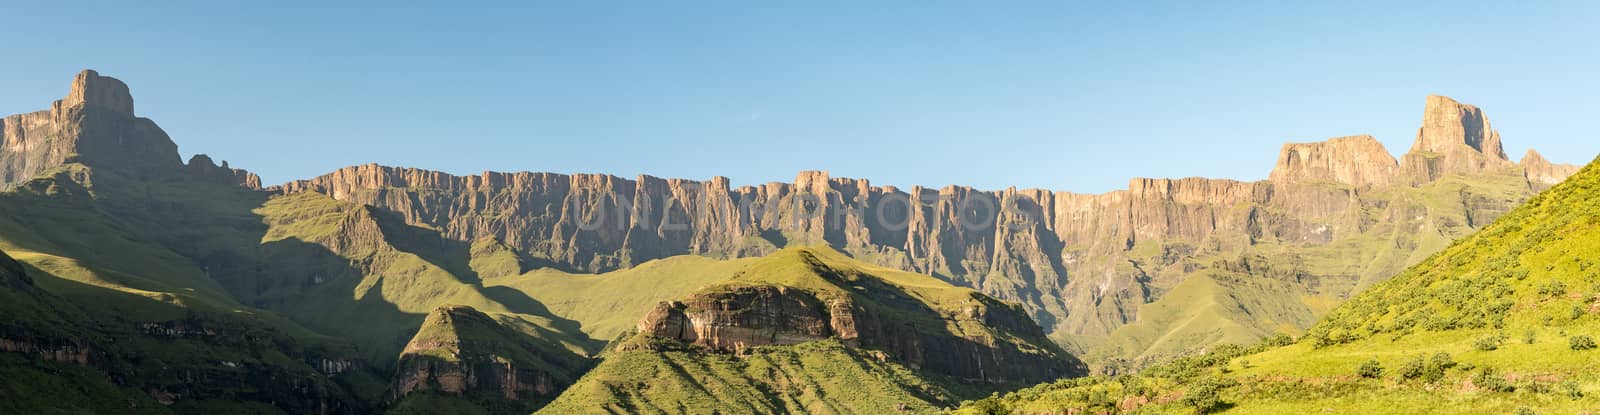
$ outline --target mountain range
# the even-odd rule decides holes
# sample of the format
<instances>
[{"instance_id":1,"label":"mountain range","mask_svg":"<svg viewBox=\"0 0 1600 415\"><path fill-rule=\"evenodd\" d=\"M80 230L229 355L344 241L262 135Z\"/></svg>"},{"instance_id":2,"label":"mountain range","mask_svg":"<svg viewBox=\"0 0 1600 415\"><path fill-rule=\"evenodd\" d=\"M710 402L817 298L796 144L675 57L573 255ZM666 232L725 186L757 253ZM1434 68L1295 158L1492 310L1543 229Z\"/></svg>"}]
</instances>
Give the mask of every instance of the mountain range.
<instances>
[{"instance_id":1,"label":"mountain range","mask_svg":"<svg viewBox=\"0 0 1600 415\"><path fill-rule=\"evenodd\" d=\"M255 175L200 154L182 162L175 142L152 121L136 115L129 87L117 79L84 70L50 109L0 119L0 294L6 297L0 337L0 408L22 413L49 408L70 412L435 413L842 413L928 412L1054 379L1132 372L1222 347L1288 334L1336 349L1391 330L1361 326L1381 296L1448 248L1579 171L1532 152L1512 163L1482 110L1441 96L1428 97L1415 145L1398 160L1370 135L1285 145L1268 180L1134 179L1126 190L1094 195L1031 189L899 188L804 171L792 182L736 187L720 176L706 181L522 172L462 176L411 168L363 165L269 187ZM1417 314L1421 327L1442 325Z\"/></svg>"}]
</instances>

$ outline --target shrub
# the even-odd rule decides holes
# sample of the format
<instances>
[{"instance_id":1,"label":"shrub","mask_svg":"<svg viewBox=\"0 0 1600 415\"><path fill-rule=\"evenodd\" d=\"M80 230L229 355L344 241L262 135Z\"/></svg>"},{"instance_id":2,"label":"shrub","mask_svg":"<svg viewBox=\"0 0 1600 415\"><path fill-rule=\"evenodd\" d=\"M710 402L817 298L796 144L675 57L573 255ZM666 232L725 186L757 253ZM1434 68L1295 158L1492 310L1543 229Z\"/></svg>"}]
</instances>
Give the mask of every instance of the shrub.
<instances>
[{"instance_id":1,"label":"shrub","mask_svg":"<svg viewBox=\"0 0 1600 415\"><path fill-rule=\"evenodd\" d=\"M1491 368L1485 367L1480 370L1472 379L1474 385L1483 389L1496 392L1510 392L1514 391L1514 386L1500 376Z\"/></svg>"},{"instance_id":2,"label":"shrub","mask_svg":"<svg viewBox=\"0 0 1600 415\"><path fill-rule=\"evenodd\" d=\"M1364 378L1380 378L1384 371L1380 362L1376 359L1371 359L1359 365L1357 372L1358 375Z\"/></svg>"},{"instance_id":3,"label":"shrub","mask_svg":"<svg viewBox=\"0 0 1600 415\"><path fill-rule=\"evenodd\" d=\"M1532 344L1536 343L1537 338L1535 329L1528 329L1524 335L1524 344Z\"/></svg>"},{"instance_id":4,"label":"shrub","mask_svg":"<svg viewBox=\"0 0 1600 415\"><path fill-rule=\"evenodd\" d=\"M1424 382L1430 383L1437 382L1443 379L1447 370L1457 365L1448 353L1440 352L1433 356L1427 363L1424 368L1421 378Z\"/></svg>"},{"instance_id":5,"label":"shrub","mask_svg":"<svg viewBox=\"0 0 1600 415\"><path fill-rule=\"evenodd\" d=\"M1494 336L1488 336L1477 339L1474 343L1475 348L1482 351L1493 351L1498 349L1501 344L1502 340L1501 336L1496 335Z\"/></svg>"},{"instance_id":6,"label":"shrub","mask_svg":"<svg viewBox=\"0 0 1600 415\"><path fill-rule=\"evenodd\" d=\"M1443 352L1438 352L1430 360L1429 365L1443 369L1448 369L1457 366L1450 354Z\"/></svg>"},{"instance_id":7,"label":"shrub","mask_svg":"<svg viewBox=\"0 0 1600 415\"><path fill-rule=\"evenodd\" d=\"M1220 409L1224 403L1221 399L1221 393L1228 385L1227 381L1212 377L1208 377L1190 386L1181 401L1183 405L1193 408L1197 414L1206 414Z\"/></svg>"},{"instance_id":8,"label":"shrub","mask_svg":"<svg viewBox=\"0 0 1600 415\"><path fill-rule=\"evenodd\" d=\"M1536 415L1536 412L1532 409L1528 407L1518 407L1515 412L1516 415Z\"/></svg>"},{"instance_id":9,"label":"shrub","mask_svg":"<svg viewBox=\"0 0 1600 415\"><path fill-rule=\"evenodd\" d=\"M1573 350L1587 350L1594 349L1598 346L1592 337L1585 335L1577 335L1569 338L1569 347Z\"/></svg>"},{"instance_id":10,"label":"shrub","mask_svg":"<svg viewBox=\"0 0 1600 415\"><path fill-rule=\"evenodd\" d=\"M1568 289L1563 281L1552 281L1541 285L1538 287L1538 294L1542 296L1557 296L1564 295Z\"/></svg>"},{"instance_id":11,"label":"shrub","mask_svg":"<svg viewBox=\"0 0 1600 415\"><path fill-rule=\"evenodd\" d=\"M1421 355L1417 355L1403 363L1399 370L1400 376L1405 379L1414 379L1423 377L1427 369L1426 359Z\"/></svg>"},{"instance_id":12,"label":"shrub","mask_svg":"<svg viewBox=\"0 0 1600 415\"><path fill-rule=\"evenodd\" d=\"M1570 311L1570 319L1575 320L1581 319L1586 313L1583 307L1578 305L1574 305Z\"/></svg>"},{"instance_id":13,"label":"shrub","mask_svg":"<svg viewBox=\"0 0 1600 415\"><path fill-rule=\"evenodd\" d=\"M1579 384L1575 381L1569 381L1562 382L1561 387L1565 395L1574 400L1581 399L1584 395L1584 394Z\"/></svg>"}]
</instances>

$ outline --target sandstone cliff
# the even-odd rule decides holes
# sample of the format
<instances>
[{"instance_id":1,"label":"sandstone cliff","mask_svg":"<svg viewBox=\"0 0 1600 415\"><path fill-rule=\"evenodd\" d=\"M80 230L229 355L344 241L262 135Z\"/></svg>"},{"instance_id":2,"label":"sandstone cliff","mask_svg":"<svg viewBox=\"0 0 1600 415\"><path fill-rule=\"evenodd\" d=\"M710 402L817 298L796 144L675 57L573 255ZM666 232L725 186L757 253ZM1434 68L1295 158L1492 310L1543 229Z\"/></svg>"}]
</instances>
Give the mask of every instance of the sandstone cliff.
<instances>
[{"instance_id":1,"label":"sandstone cliff","mask_svg":"<svg viewBox=\"0 0 1600 415\"><path fill-rule=\"evenodd\" d=\"M1401 160L1402 170L1412 183L1424 183L1433 181L1450 174L1495 171L1511 167L1497 131L1493 130L1486 115L1477 107L1460 103L1447 97L1434 95L1427 98L1423 123L1413 147Z\"/></svg>"},{"instance_id":2,"label":"sandstone cliff","mask_svg":"<svg viewBox=\"0 0 1600 415\"><path fill-rule=\"evenodd\" d=\"M716 350L739 353L761 346L792 345L834 338L848 346L877 351L882 357L919 369L969 382L993 384L1037 381L1084 373L1080 362L1056 348L1020 308L968 290L942 284L926 276L886 270L874 270L853 265L842 254L821 248L788 249L764 258L727 283L706 288L680 301L662 302L638 323L639 332L672 339Z\"/></svg>"},{"instance_id":3,"label":"sandstone cliff","mask_svg":"<svg viewBox=\"0 0 1600 415\"><path fill-rule=\"evenodd\" d=\"M1278 163L1271 173L1270 180L1277 182L1328 181L1355 186L1387 185L1395 179L1398 163L1383 145L1370 135L1335 138L1316 143L1292 143L1284 145L1280 153Z\"/></svg>"},{"instance_id":4,"label":"sandstone cliff","mask_svg":"<svg viewBox=\"0 0 1600 415\"><path fill-rule=\"evenodd\" d=\"M1535 150L1530 148L1518 164L1522 169L1530 187L1540 190L1547 189L1561 182L1578 171L1582 167L1576 165L1551 163Z\"/></svg>"},{"instance_id":5,"label":"sandstone cliff","mask_svg":"<svg viewBox=\"0 0 1600 415\"><path fill-rule=\"evenodd\" d=\"M178 175L185 167L174 143L162 129L149 119L135 116L132 96L126 84L114 78L102 76L91 70L85 70L75 77L66 97L53 103L48 110L8 116L0 120L0 189L13 187L55 167L68 163L79 163L112 170L140 179L161 179ZM187 170L207 180L220 180L258 188L261 181L252 174L224 166L220 169L198 166Z\"/></svg>"},{"instance_id":6,"label":"sandstone cliff","mask_svg":"<svg viewBox=\"0 0 1600 415\"><path fill-rule=\"evenodd\" d=\"M1137 306L1152 301L1187 275L1206 266L1198 257L1234 257L1263 243L1314 249L1366 233L1436 222L1443 238L1485 223L1541 188L1533 182L1512 193L1465 188L1454 196L1470 213L1441 213L1388 190L1426 186L1451 174L1498 177L1525 174L1504 158L1499 137L1480 110L1443 97L1429 97L1416 145L1399 163L1375 140L1364 135L1284 147L1270 181L1252 182L1196 178L1131 180L1127 190L1095 195L1028 189L985 191L962 186L900 189L815 171L801 172L794 181L733 188L722 176L705 181L521 172L458 176L432 171L371 165L348 167L317 178L291 182L274 189L286 193L313 191L395 212L412 223L437 229L456 240L496 239L550 265L577 271L607 271L673 255L756 256L795 244L826 244L881 265L928 274L1026 305L1032 317L1056 334L1104 335L1137 318ZM1340 277L1363 281L1406 264L1383 263L1338 270ZM1395 241L1405 259L1412 252L1436 249L1431 242ZM1554 181L1567 172L1533 164L1538 181ZM1356 283L1333 285L1328 295L1341 296Z\"/></svg>"}]
</instances>

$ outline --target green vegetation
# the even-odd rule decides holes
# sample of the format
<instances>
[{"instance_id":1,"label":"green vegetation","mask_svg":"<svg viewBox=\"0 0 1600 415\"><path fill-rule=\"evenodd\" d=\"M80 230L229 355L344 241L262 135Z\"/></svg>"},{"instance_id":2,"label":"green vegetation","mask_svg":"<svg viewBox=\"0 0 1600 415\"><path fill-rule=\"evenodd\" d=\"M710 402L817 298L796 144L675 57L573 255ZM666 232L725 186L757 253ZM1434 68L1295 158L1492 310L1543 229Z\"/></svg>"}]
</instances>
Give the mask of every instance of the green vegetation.
<instances>
[{"instance_id":1,"label":"green vegetation","mask_svg":"<svg viewBox=\"0 0 1600 415\"><path fill-rule=\"evenodd\" d=\"M1287 243L1268 239L1236 241L1220 235L1206 241L1172 241L1165 244L1142 243L1129 252L1130 272L1149 273L1157 300L1137 307L1137 321L1117 328L1107 337L1055 336L1064 343L1076 345L1090 364L1110 373L1125 372L1223 344L1249 344L1278 334L1300 335L1351 295L1380 282L1426 259L1533 195L1521 175L1487 174L1468 176L1451 176L1419 187L1397 186L1371 189L1361 194L1362 208L1341 216L1325 218L1332 239L1326 244ZM1350 189L1340 187L1323 190L1343 198ZM1173 252L1193 255L1175 260ZM1296 186L1328 186L1323 184L1302 184Z\"/></svg>"},{"instance_id":2,"label":"green vegetation","mask_svg":"<svg viewBox=\"0 0 1600 415\"><path fill-rule=\"evenodd\" d=\"M956 351L967 338L991 343L987 347L1034 355L1035 360L1065 367L1068 356L1055 347L1024 315L1019 305L1004 303L928 276L867 265L831 249L806 247L786 249L759 259L735 261L742 266L725 279L698 290L693 296L715 296L741 292L751 286L776 286L799 291L823 304L853 304L855 327L864 331L847 346L835 337L789 345L758 346L736 354L707 349L644 333L631 335L613 345L600 364L543 411L549 413L891 413L903 411L922 413L953 405L958 399L989 393L1008 385L964 382L933 368L952 368L948 362L923 361L920 368L906 367L904 359L923 359L921 355L903 356L906 350L884 347L909 341L880 337L894 335L927 348ZM672 261L702 261L679 259L640 266L673 269L688 265ZM1043 367L1029 367L1006 376L1022 379ZM1021 318L1029 328L1018 329L1004 317ZM961 360L960 355L938 355L928 359ZM726 309L729 313L770 311ZM886 333L867 332L881 327ZM975 316L991 316L992 322Z\"/></svg>"},{"instance_id":3,"label":"green vegetation","mask_svg":"<svg viewBox=\"0 0 1600 415\"><path fill-rule=\"evenodd\" d=\"M964 405L957 413L1052 413L1078 409L1096 412L1184 413L1204 409L1187 402L1211 402L1212 391L1194 386L1210 375L1233 382L1218 393L1222 413L1310 413L1332 408L1351 413L1577 413L1600 405L1590 392L1600 386L1600 361L1590 357L1588 334L1600 327L1585 309L1574 316L1573 307L1599 301L1600 265L1587 253L1600 252L1600 163L1594 163L1566 181L1507 214L1492 225L1349 300L1310 329L1300 341L1249 347L1218 347L1205 354L1156 365L1135 376L1062 381ZM1558 332L1567 342L1538 341L1540 332ZM1525 334L1523 342L1506 342L1506 332Z\"/></svg>"},{"instance_id":4,"label":"green vegetation","mask_svg":"<svg viewBox=\"0 0 1600 415\"><path fill-rule=\"evenodd\" d=\"M630 342L656 342L653 346L619 351L607 355L603 363L539 413L557 414L624 413L647 414L709 413L732 414L800 413L881 414L905 412L926 413L954 404L956 395L949 381L937 380L895 363L879 361L866 353L831 340L776 347L759 347L744 356L700 352L670 340L637 338Z\"/></svg>"},{"instance_id":5,"label":"green vegetation","mask_svg":"<svg viewBox=\"0 0 1600 415\"><path fill-rule=\"evenodd\" d=\"M1578 335L1576 336L1569 337L1569 348L1573 350L1589 350L1594 349L1597 347L1594 339L1586 335Z\"/></svg>"}]
</instances>

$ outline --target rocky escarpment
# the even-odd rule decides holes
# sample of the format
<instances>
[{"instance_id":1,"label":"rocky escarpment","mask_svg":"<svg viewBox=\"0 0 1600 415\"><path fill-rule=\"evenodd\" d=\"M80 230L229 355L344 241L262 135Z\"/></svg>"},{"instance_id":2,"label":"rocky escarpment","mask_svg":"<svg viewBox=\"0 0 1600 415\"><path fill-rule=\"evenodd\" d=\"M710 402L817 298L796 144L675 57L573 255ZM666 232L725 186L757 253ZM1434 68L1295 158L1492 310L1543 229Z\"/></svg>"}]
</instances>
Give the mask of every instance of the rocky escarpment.
<instances>
[{"instance_id":1,"label":"rocky escarpment","mask_svg":"<svg viewBox=\"0 0 1600 415\"><path fill-rule=\"evenodd\" d=\"M1395 159L1382 144L1370 135L1333 138L1323 142L1309 143L1292 143L1282 146L1277 166L1271 171L1270 180L1276 182L1327 181L1355 186L1387 185L1394 180L1398 165Z\"/></svg>"},{"instance_id":2,"label":"rocky escarpment","mask_svg":"<svg viewBox=\"0 0 1600 415\"><path fill-rule=\"evenodd\" d=\"M522 172L458 176L416 169L363 165L276 187L279 192L313 191L395 212L410 222L436 229L461 242L494 238L547 264L579 271L607 271L673 255L757 256L794 244L824 243L881 265L928 274L1002 298L1023 302L1032 316L1052 332L1101 336L1137 317L1137 308L1209 262L1184 260L1209 255L1234 256L1264 242L1314 247L1411 222L1443 221L1446 228L1485 223L1538 190L1533 184L1513 194L1465 189L1459 196L1474 220L1427 218L1427 209L1405 201L1375 200L1379 188L1421 186L1452 174L1502 176L1524 174L1503 159L1500 141L1481 110L1441 97L1429 97L1417 144L1401 163L1372 138L1360 136L1285 146L1271 180L1256 182L1195 178L1131 180L1128 189L1104 194L1081 194L1030 189L986 191L960 186L939 188L875 186L866 180L831 177L825 172L801 172L793 182L733 187L721 176L706 181ZM1390 273L1405 264L1369 268L1371 274ZM1400 241L1400 249L1437 249ZM1555 180L1563 171L1551 170L1539 180ZM1146 248L1168 251L1148 260Z\"/></svg>"},{"instance_id":3,"label":"rocky escarpment","mask_svg":"<svg viewBox=\"0 0 1600 415\"><path fill-rule=\"evenodd\" d=\"M993 384L1050 379L1083 372L1076 360L1055 348L1022 309L975 292L948 287L954 299L946 303L931 303L925 299L936 295L920 293L857 269L829 264L822 258L829 256L812 249L788 250L763 259L768 263L790 263L788 267L754 266L729 284L707 288L683 300L662 302L638 323L639 332L727 352L742 353L759 346L792 345L828 339L881 353L883 357L915 368L967 381ZM814 287L802 288L766 282L770 280ZM788 272L800 275L765 275Z\"/></svg>"},{"instance_id":4,"label":"rocky escarpment","mask_svg":"<svg viewBox=\"0 0 1600 415\"><path fill-rule=\"evenodd\" d=\"M1576 173L1582 167L1569 164L1559 164L1550 162L1535 150L1530 148L1518 164L1522 169L1530 187L1540 190L1548 189Z\"/></svg>"},{"instance_id":5,"label":"rocky escarpment","mask_svg":"<svg viewBox=\"0 0 1600 415\"><path fill-rule=\"evenodd\" d=\"M165 132L150 119L136 116L132 97L126 84L114 78L103 76L92 70L85 70L75 77L67 95L43 111L7 116L0 121L0 189L13 187L55 167L68 163L79 163L115 171L140 179L160 179L177 177L186 172L191 177L229 182L259 188L259 178L247 172L226 167L216 168L207 157L202 163L186 166L180 158L176 145Z\"/></svg>"},{"instance_id":6,"label":"rocky escarpment","mask_svg":"<svg viewBox=\"0 0 1600 415\"><path fill-rule=\"evenodd\" d=\"M488 315L466 306L444 306L430 313L417 334L407 345L402 353L389 389L390 401L396 401L414 393L433 392L457 396L470 396L531 404L547 401L571 384L584 367L575 356L558 357L538 355L551 350L532 345L524 335L504 327Z\"/></svg>"},{"instance_id":7,"label":"rocky escarpment","mask_svg":"<svg viewBox=\"0 0 1600 415\"><path fill-rule=\"evenodd\" d=\"M1512 166L1504 151L1499 133L1492 129L1487 116L1477 107L1460 103L1446 96L1428 96L1422 125L1412 148L1401 160L1402 172L1413 184L1430 182L1452 174L1505 170Z\"/></svg>"}]
</instances>

